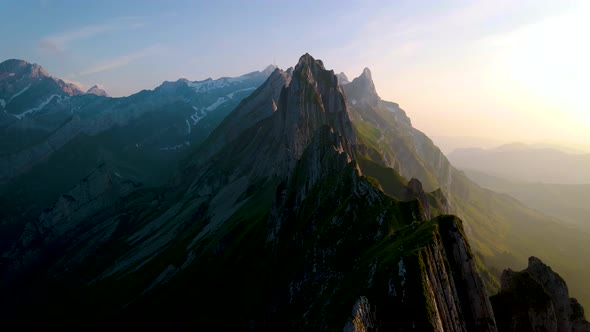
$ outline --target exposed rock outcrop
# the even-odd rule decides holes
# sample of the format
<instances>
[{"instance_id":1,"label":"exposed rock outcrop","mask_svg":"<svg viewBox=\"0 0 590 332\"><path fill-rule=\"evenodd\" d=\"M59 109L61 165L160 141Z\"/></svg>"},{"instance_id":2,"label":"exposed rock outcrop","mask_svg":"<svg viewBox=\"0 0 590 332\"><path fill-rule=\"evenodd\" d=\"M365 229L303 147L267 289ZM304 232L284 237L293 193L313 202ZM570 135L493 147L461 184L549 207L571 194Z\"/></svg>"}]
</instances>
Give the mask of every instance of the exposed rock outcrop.
<instances>
[{"instance_id":1,"label":"exposed rock outcrop","mask_svg":"<svg viewBox=\"0 0 590 332\"><path fill-rule=\"evenodd\" d=\"M561 277L539 259L530 256L528 266L525 270L518 272L508 269L503 272L501 280L501 289L500 293L491 297L494 310L500 331L555 331L559 332L582 331L590 331L590 325L585 319L583 309L575 299L570 299L567 285Z\"/></svg>"},{"instance_id":2,"label":"exposed rock outcrop","mask_svg":"<svg viewBox=\"0 0 590 332\"><path fill-rule=\"evenodd\" d=\"M360 296L354 306L352 310L352 316L350 320L346 325L343 330L343 332L367 332L379 330L378 329L380 325L376 317L375 309L371 305L368 300L365 296Z\"/></svg>"},{"instance_id":3,"label":"exposed rock outcrop","mask_svg":"<svg viewBox=\"0 0 590 332\"><path fill-rule=\"evenodd\" d=\"M372 79L372 74L369 68L365 68L360 76L353 79L347 86L347 96L350 102L355 105L361 103L365 103L372 106L376 106L381 100L376 91L374 83Z\"/></svg>"},{"instance_id":4,"label":"exposed rock outcrop","mask_svg":"<svg viewBox=\"0 0 590 332\"><path fill-rule=\"evenodd\" d=\"M98 96L109 97L108 93L103 89L98 86L99 85L95 85L89 89L86 93L87 94L93 94Z\"/></svg>"},{"instance_id":5,"label":"exposed rock outcrop","mask_svg":"<svg viewBox=\"0 0 590 332\"><path fill-rule=\"evenodd\" d=\"M439 222L442 241L445 248L446 257L449 263L455 282L459 299L462 304L463 317L468 331L496 331L496 325L491 305L483 282L476 268L473 254L468 243L460 220L455 217L443 216Z\"/></svg>"},{"instance_id":6,"label":"exposed rock outcrop","mask_svg":"<svg viewBox=\"0 0 590 332\"><path fill-rule=\"evenodd\" d=\"M387 301L382 296L360 297L353 307L353 313L344 329L355 331L369 330L400 331L412 330L425 331L497 331L492 309L485 287L475 267L473 255L465 238L461 221L454 216L444 215L430 222L436 227L428 240L422 246L413 243L417 255L408 255L400 258L396 264L395 275L388 280L389 288ZM410 228L415 233L421 233L419 224L411 224Z\"/></svg>"},{"instance_id":7,"label":"exposed rock outcrop","mask_svg":"<svg viewBox=\"0 0 590 332\"><path fill-rule=\"evenodd\" d=\"M62 195L56 203L41 214L38 219L26 224L22 237L14 246L7 256L12 262L6 277L8 279L16 276L45 255L44 249L66 234L73 231L90 228L92 217L100 211L114 207L118 201L142 185L130 179L125 179L113 169L103 164L85 178L67 193Z\"/></svg>"},{"instance_id":8,"label":"exposed rock outcrop","mask_svg":"<svg viewBox=\"0 0 590 332\"><path fill-rule=\"evenodd\" d=\"M344 72L340 72L342 73L337 74L338 81L340 85L345 85L351 82L349 80L348 78Z\"/></svg>"},{"instance_id":9,"label":"exposed rock outcrop","mask_svg":"<svg viewBox=\"0 0 590 332\"><path fill-rule=\"evenodd\" d=\"M426 218L429 219L431 218L430 205L426 194L424 190L421 182L416 178L412 178L407 185L407 194L409 198L416 198L421 203L424 210Z\"/></svg>"}]
</instances>

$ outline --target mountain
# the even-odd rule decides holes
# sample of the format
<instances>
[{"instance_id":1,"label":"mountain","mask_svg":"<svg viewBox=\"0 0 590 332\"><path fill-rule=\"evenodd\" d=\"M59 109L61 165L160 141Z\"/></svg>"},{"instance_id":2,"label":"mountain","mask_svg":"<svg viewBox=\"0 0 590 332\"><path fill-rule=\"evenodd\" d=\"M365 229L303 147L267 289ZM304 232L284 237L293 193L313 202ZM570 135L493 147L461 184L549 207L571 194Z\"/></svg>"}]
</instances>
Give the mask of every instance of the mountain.
<instances>
[{"instance_id":1,"label":"mountain","mask_svg":"<svg viewBox=\"0 0 590 332\"><path fill-rule=\"evenodd\" d=\"M447 155L458 149L473 148L492 149L507 143L508 142L495 138L490 138L470 136L429 136L445 155Z\"/></svg>"},{"instance_id":2,"label":"mountain","mask_svg":"<svg viewBox=\"0 0 590 332\"><path fill-rule=\"evenodd\" d=\"M529 257L528 267L522 271L516 272L509 269L505 270L502 275L502 287L501 292L491 298L499 329L505 331L590 331L590 323L585 319L583 309L575 298L569 298L568 288L564 280L548 266L536 257Z\"/></svg>"},{"instance_id":3,"label":"mountain","mask_svg":"<svg viewBox=\"0 0 590 332\"><path fill-rule=\"evenodd\" d=\"M199 145L239 103L262 84L274 67L233 78L226 77L215 80L210 79L195 82L182 79L175 82L165 82L154 90L145 90L125 98L112 98L79 92L71 96L59 89L58 79L52 78L39 65L31 65L21 60L10 60L2 63L0 74L0 93L6 100L4 116L0 122L0 231L0 249L4 250L12 244L10 239L20 232L28 221L36 219L40 213L103 164L121 177L146 186L155 186L163 184L175 170L178 162L190 154L191 146ZM28 109L26 115L15 117L12 113L22 114L22 109ZM14 98L12 92L25 90Z\"/></svg>"},{"instance_id":4,"label":"mountain","mask_svg":"<svg viewBox=\"0 0 590 332\"><path fill-rule=\"evenodd\" d=\"M266 82L232 112L189 158L169 186L142 189L114 174L105 166L83 181L34 221L28 223L20 240L5 257L4 279L10 286L3 303L12 319L35 312L35 319L25 321L31 329L48 317L63 322L74 315L95 327L101 324L140 327L194 328L206 318L221 329L355 330L359 328L439 330L496 330L491 306L459 219L441 214L445 209L439 194L424 192L418 179L388 183L387 188L396 186L397 199L383 193L379 180L363 175L355 158L368 149L359 140L350 119L345 95L333 71L326 70L322 62L305 54L293 69L273 72ZM232 128L232 138L223 142L219 130ZM236 122L235 117L257 121Z\"/></svg>"},{"instance_id":5,"label":"mountain","mask_svg":"<svg viewBox=\"0 0 590 332\"><path fill-rule=\"evenodd\" d=\"M475 148L469 149L458 149L448 155L452 164L461 169L467 169L479 171L516 181L527 182L537 182L567 184L590 184L590 154L577 154L567 153L551 148L536 148L521 144L510 144L487 150Z\"/></svg>"},{"instance_id":6,"label":"mountain","mask_svg":"<svg viewBox=\"0 0 590 332\"><path fill-rule=\"evenodd\" d=\"M582 304L590 303L590 292L586 285L585 278L590 278L590 268L574 258L590 254L590 247L586 246L590 239L590 234L575 227L531 209L509 196L482 188L453 166L445 156L427 136L413 127L404 110L397 104L382 100L373 89L374 84L369 83L369 75L364 71L360 76L344 86L350 117L358 137L369 148L358 158L362 173L378 179L386 193L395 197L395 187L388 189L387 184L397 180L386 168L393 168L405 179L418 178L425 189L445 198L447 211L460 217L464 222L465 230L475 254L476 262L491 293L499 289L498 281L502 270L508 267L515 269L523 267L531 255L541 257L558 270L570 282L570 288ZM371 91L364 95L361 91Z\"/></svg>"},{"instance_id":7,"label":"mountain","mask_svg":"<svg viewBox=\"0 0 590 332\"><path fill-rule=\"evenodd\" d=\"M472 170L466 170L465 173L468 177L481 186L499 193L505 193L517 199L527 206L560 220L574 224L580 229L590 230L590 224L587 219L590 214L590 207L586 203L590 196L590 184L561 184L539 183L521 182L513 181Z\"/></svg>"},{"instance_id":8,"label":"mountain","mask_svg":"<svg viewBox=\"0 0 590 332\"><path fill-rule=\"evenodd\" d=\"M349 79L348 78L344 72L342 72L336 75L338 79L340 85L344 85L350 83Z\"/></svg>"},{"instance_id":9,"label":"mountain","mask_svg":"<svg viewBox=\"0 0 590 332\"><path fill-rule=\"evenodd\" d=\"M96 85L95 85L89 89L86 93L87 94L93 94L98 96L109 97L109 96L105 90L100 88Z\"/></svg>"},{"instance_id":10,"label":"mountain","mask_svg":"<svg viewBox=\"0 0 590 332\"><path fill-rule=\"evenodd\" d=\"M187 144L176 164L158 155L152 160L164 163L161 173L145 171L154 178L137 176L143 163L123 158L133 149L120 154L102 153L100 159L86 152L96 143L97 151L117 151L114 147L158 131L168 117L185 116L184 107L220 91L217 107L230 101L228 89L258 74L249 74L237 79L167 82L153 91L144 91L125 100L88 95L76 96L103 106L118 100L120 107L106 114L120 114L126 120L77 139L82 141L54 153L56 169L70 159L89 164L86 175L65 177L74 184L58 191L57 197L36 215L28 208L29 219L10 211L11 204L2 208L4 225L10 225L12 244L3 250L0 262L1 311L7 327L17 323L20 330L58 327L102 329L111 327L186 330L209 326L222 330L293 330L498 331L489 290L500 289L493 273L518 264L532 254L544 257L572 282L573 293L583 299L588 270L573 258L588 254L588 235L573 231L508 197L479 187L453 166L427 136L412 127L410 119L397 103L380 100L368 69L347 84L320 61L305 53L294 68L269 70L262 83L226 113L198 144ZM54 179L61 185L64 180L47 173L28 171L29 181L10 187L11 193ZM216 108L198 108L196 124L207 120ZM165 114L137 128L129 126L148 114ZM145 105L164 105L147 113Z\"/></svg>"},{"instance_id":11,"label":"mountain","mask_svg":"<svg viewBox=\"0 0 590 332\"><path fill-rule=\"evenodd\" d=\"M0 106L3 111L0 116L0 125L4 126L8 123L12 122L16 119L21 119L28 115L37 111L51 103L60 103L67 100L73 96L79 95L83 93L79 88L74 85L57 78L51 77L42 67L37 64L31 64L23 60L11 59L0 63Z\"/></svg>"}]
</instances>

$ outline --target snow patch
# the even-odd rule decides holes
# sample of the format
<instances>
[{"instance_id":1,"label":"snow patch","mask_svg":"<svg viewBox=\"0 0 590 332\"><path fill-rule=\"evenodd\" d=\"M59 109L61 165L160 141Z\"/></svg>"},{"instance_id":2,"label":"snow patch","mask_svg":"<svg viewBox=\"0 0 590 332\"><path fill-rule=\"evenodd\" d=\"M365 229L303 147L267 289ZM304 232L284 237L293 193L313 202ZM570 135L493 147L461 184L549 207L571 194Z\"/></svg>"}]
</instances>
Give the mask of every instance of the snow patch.
<instances>
[{"instance_id":1,"label":"snow patch","mask_svg":"<svg viewBox=\"0 0 590 332\"><path fill-rule=\"evenodd\" d=\"M203 81L187 82L187 85L192 88L197 92L201 93L210 91L216 89L227 87L233 84L242 82L248 78L246 75L238 77L232 78L226 77L215 80L209 79Z\"/></svg>"},{"instance_id":2,"label":"snow patch","mask_svg":"<svg viewBox=\"0 0 590 332\"><path fill-rule=\"evenodd\" d=\"M194 106L192 107L195 111L196 112L189 117L193 120L193 125L196 125L201 119L205 117L206 113L202 110L198 109L198 108Z\"/></svg>"},{"instance_id":3,"label":"snow patch","mask_svg":"<svg viewBox=\"0 0 590 332\"><path fill-rule=\"evenodd\" d=\"M4 99L0 99L0 105L3 109L5 107L6 103Z\"/></svg>"},{"instance_id":4,"label":"snow patch","mask_svg":"<svg viewBox=\"0 0 590 332\"><path fill-rule=\"evenodd\" d=\"M115 172L114 171L114 175L116 175L118 177L122 179L123 178L119 173Z\"/></svg>"},{"instance_id":5,"label":"snow patch","mask_svg":"<svg viewBox=\"0 0 590 332\"><path fill-rule=\"evenodd\" d=\"M245 91L255 90L257 88L255 87L248 87L250 88L240 89L235 91L227 95L227 96L229 99L233 99L235 93L237 93Z\"/></svg>"},{"instance_id":6,"label":"snow patch","mask_svg":"<svg viewBox=\"0 0 590 332\"><path fill-rule=\"evenodd\" d=\"M9 73L8 75L11 77L15 76L15 73Z\"/></svg>"},{"instance_id":7,"label":"snow patch","mask_svg":"<svg viewBox=\"0 0 590 332\"><path fill-rule=\"evenodd\" d=\"M29 89L31 84L30 84L23 89L15 94L9 99L8 103L10 103L10 101L17 97Z\"/></svg>"},{"instance_id":8,"label":"snow patch","mask_svg":"<svg viewBox=\"0 0 590 332\"><path fill-rule=\"evenodd\" d=\"M52 94L48 99L43 102L38 106L34 108L28 110L20 114L16 115L14 115L16 118L20 120L21 119L25 116L30 113L36 112L42 109L48 104L51 102L54 97L56 97L60 100L63 98L59 95L55 94Z\"/></svg>"},{"instance_id":9,"label":"snow patch","mask_svg":"<svg viewBox=\"0 0 590 332\"><path fill-rule=\"evenodd\" d=\"M352 99L351 103L354 105L358 104L357 103L356 99Z\"/></svg>"},{"instance_id":10,"label":"snow patch","mask_svg":"<svg viewBox=\"0 0 590 332\"><path fill-rule=\"evenodd\" d=\"M188 132L187 135L190 135L191 133L191 126L188 120L186 120L187 128Z\"/></svg>"},{"instance_id":11,"label":"snow patch","mask_svg":"<svg viewBox=\"0 0 590 332\"><path fill-rule=\"evenodd\" d=\"M211 105L206 108L207 111L211 111L215 110L215 109L226 101L225 97L219 97L218 100Z\"/></svg>"},{"instance_id":12,"label":"snow patch","mask_svg":"<svg viewBox=\"0 0 590 332\"><path fill-rule=\"evenodd\" d=\"M190 116L191 120L193 121L193 125L195 125L208 114L206 113L209 112L213 111L217 108L222 104L231 99L228 94L228 98L224 97L220 97L212 104L204 108L200 109L194 106L191 107L195 110L195 113Z\"/></svg>"}]
</instances>

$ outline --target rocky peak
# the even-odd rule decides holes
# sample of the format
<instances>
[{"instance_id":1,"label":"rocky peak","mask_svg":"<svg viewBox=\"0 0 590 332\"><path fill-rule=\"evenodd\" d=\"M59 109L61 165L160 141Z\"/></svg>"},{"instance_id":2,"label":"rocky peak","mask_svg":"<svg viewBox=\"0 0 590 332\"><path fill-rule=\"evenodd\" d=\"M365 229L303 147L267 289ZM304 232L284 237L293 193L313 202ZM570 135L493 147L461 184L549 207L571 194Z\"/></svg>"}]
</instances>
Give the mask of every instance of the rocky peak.
<instances>
[{"instance_id":1,"label":"rocky peak","mask_svg":"<svg viewBox=\"0 0 590 332\"><path fill-rule=\"evenodd\" d=\"M279 68L275 65L268 65L266 68L261 71L262 74L269 75L275 71L275 70Z\"/></svg>"},{"instance_id":2,"label":"rocky peak","mask_svg":"<svg viewBox=\"0 0 590 332\"><path fill-rule=\"evenodd\" d=\"M9 59L0 63L0 72L6 72L8 71L21 69L31 64L26 61L18 59Z\"/></svg>"},{"instance_id":3,"label":"rocky peak","mask_svg":"<svg viewBox=\"0 0 590 332\"><path fill-rule=\"evenodd\" d=\"M94 95L107 97L109 96L105 90L101 88L97 85L95 85L89 89L86 93L87 94L94 94Z\"/></svg>"},{"instance_id":4,"label":"rocky peak","mask_svg":"<svg viewBox=\"0 0 590 332\"><path fill-rule=\"evenodd\" d=\"M376 91L375 85L372 79L372 75L369 68L365 68L361 74L361 75L354 79L347 86L346 93L347 91L347 96L354 104L358 102L363 103L367 103L374 106L381 100Z\"/></svg>"},{"instance_id":5,"label":"rocky peak","mask_svg":"<svg viewBox=\"0 0 590 332\"><path fill-rule=\"evenodd\" d=\"M50 77L50 75L46 72L44 68L37 64L32 64L30 68L30 77L35 78Z\"/></svg>"},{"instance_id":6,"label":"rocky peak","mask_svg":"<svg viewBox=\"0 0 590 332\"><path fill-rule=\"evenodd\" d=\"M0 63L0 80L4 81L0 87L0 97L17 97L27 90L43 90L44 93L35 93L36 96L41 96L40 100L34 100L34 102L41 102L53 94L70 96L84 94L76 85L51 76L43 67L37 64L32 64L23 60L11 59ZM23 94L22 98L27 98Z\"/></svg>"},{"instance_id":7,"label":"rocky peak","mask_svg":"<svg viewBox=\"0 0 590 332\"><path fill-rule=\"evenodd\" d=\"M528 266L525 270L518 272L508 269L503 272L501 279L501 289L500 293L491 297L496 319L501 330L524 330L571 331L590 331L590 324L585 320L583 309L575 299L570 299L567 286L564 280L547 265L535 257L529 257Z\"/></svg>"},{"instance_id":8,"label":"rocky peak","mask_svg":"<svg viewBox=\"0 0 590 332\"><path fill-rule=\"evenodd\" d=\"M412 178L407 185L407 194L408 198L417 198L420 203L427 219L431 219L430 207L427 196L424 190L421 182L417 178Z\"/></svg>"},{"instance_id":9,"label":"rocky peak","mask_svg":"<svg viewBox=\"0 0 590 332\"><path fill-rule=\"evenodd\" d=\"M24 77L37 78L50 77L50 75L46 72L44 68L37 64L31 64L26 61L17 59L11 59L0 63L0 78L5 77L10 77L19 78Z\"/></svg>"},{"instance_id":10,"label":"rocky peak","mask_svg":"<svg viewBox=\"0 0 590 332\"><path fill-rule=\"evenodd\" d=\"M274 137L279 141L283 141L292 162L300 158L306 146L310 143L313 136L320 127L327 126L341 139L343 148L347 153L351 154L350 144L355 144L356 140L350 119L349 119L343 91L333 70L326 70L322 61L314 59L311 55L306 53L299 60L293 71L291 81L281 94L273 126Z\"/></svg>"},{"instance_id":11,"label":"rocky peak","mask_svg":"<svg viewBox=\"0 0 590 332\"><path fill-rule=\"evenodd\" d=\"M571 331L571 326L570 318L571 314L571 305L570 305L568 288L564 280L548 266L539 259L535 257L531 256L528 261L528 266L525 270L536 280L541 284L550 297L554 307L557 323L558 331Z\"/></svg>"},{"instance_id":12,"label":"rocky peak","mask_svg":"<svg viewBox=\"0 0 590 332\"><path fill-rule=\"evenodd\" d=\"M326 70L322 61L320 60L316 60L310 55L307 53L302 55L294 69L294 75L302 75L310 82L314 80L318 76L320 72Z\"/></svg>"},{"instance_id":13,"label":"rocky peak","mask_svg":"<svg viewBox=\"0 0 590 332\"><path fill-rule=\"evenodd\" d=\"M84 93L78 86L72 83L66 82L60 79L51 77L57 84L64 93L69 96L79 95Z\"/></svg>"},{"instance_id":14,"label":"rocky peak","mask_svg":"<svg viewBox=\"0 0 590 332\"><path fill-rule=\"evenodd\" d=\"M349 80L348 78L344 72L342 72L338 74L337 75L338 80L341 85L345 85L351 82Z\"/></svg>"},{"instance_id":15,"label":"rocky peak","mask_svg":"<svg viewBox=\"0 0 590 332\"><path fill-rule=\"evenodd\" d=\"M371 82L372 84L372 75L370 69L367 67L365 67L360 77L362 77Z\"/></svg>"}]
</instances>

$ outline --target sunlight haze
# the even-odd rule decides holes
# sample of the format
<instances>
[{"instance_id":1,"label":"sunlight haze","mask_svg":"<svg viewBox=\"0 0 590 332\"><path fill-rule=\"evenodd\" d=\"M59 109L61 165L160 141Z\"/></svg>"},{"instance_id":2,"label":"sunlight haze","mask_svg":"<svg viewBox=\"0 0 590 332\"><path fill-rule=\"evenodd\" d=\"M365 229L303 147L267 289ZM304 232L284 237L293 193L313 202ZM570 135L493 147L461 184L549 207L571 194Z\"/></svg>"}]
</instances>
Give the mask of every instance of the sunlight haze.
<instances>
[{"instance_id":1,"label":"sunlight haze","mask_svg":"<svg viewBox=\"0 0 590 332\"><path fill-rule=\"evenodd\" d=\"M308 52L321 59L337 72L344 72L353 80L366 66L372 70L377 90L383 99L395 101L407 112L416 127L433 136L470 136L527 142L551 142L563 144L590 144L590 116L587 90L590 85L590 50L586 34L590 29L590 5L583 1L456 1L439 2L389 1L297 2L254 1L237 6L229 2L190 1L178 3L173 8L163 1L87 2L42 0L44 1L0 2L2 13L23 12L22 18L10 15L0 23L2 31L14 31L3 38L0 59L19 58L42 65L51 74L76 84L85 89L97 84L114 96L126 96L144 89L153 89L166 80L174 81L181 77L195 80L239 75L264 68L273 63L284 69L296 61L298 55Z\"/></svg>"}]
</instances>

